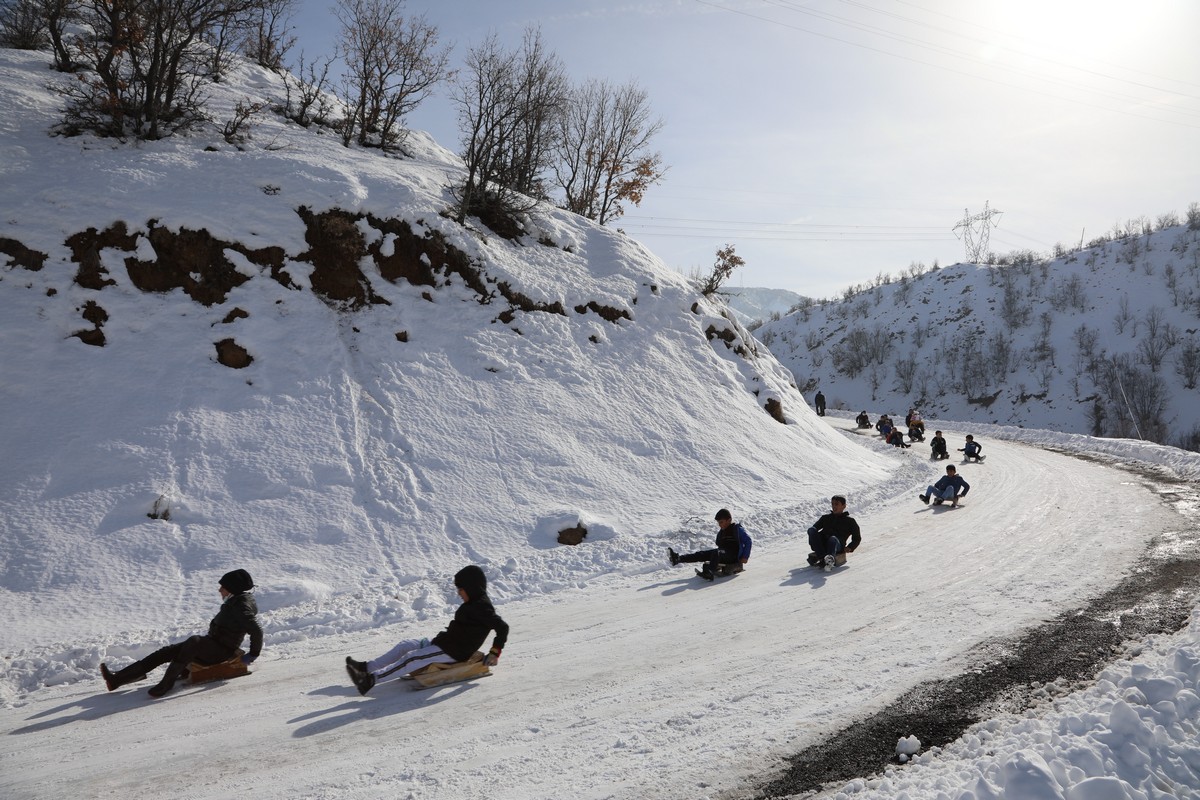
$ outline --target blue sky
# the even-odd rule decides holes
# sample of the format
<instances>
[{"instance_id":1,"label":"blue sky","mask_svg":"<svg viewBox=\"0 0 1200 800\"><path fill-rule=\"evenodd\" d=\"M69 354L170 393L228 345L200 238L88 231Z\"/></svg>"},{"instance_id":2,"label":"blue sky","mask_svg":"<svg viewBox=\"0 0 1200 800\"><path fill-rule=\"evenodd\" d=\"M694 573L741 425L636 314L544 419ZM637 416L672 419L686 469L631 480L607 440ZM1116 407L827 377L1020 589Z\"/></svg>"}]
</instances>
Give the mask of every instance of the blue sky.
<instances>
[{"instance_id":1,"label":"blue sky","mask_svg":"<svg viewBox=\"0 0 1200 800\"><path fill-rule=\"evenodd\" d=\"M637 80L665 125L656 142L669 173L617 224L681 271L708 270L717 248L731 242L746 262L731 284L784 288L821 298L884 273L897 275L914 261L947 264L964 259L964 245L952 231L965 212L1003 211L989 238L993 252L1048 251L1058 242L1078 245L1133 219L1183 211L1200 196L1200 50L1193 41L1200 24L1200 4L1190 0L1147 0L1136 8L1110 0L651 0L642 2L466 0L409 1L406 12L425 15L454 46L452 63L491 32L515 47L528 26L540 26L545 42L562 58L572 79ZM296 19L299 45L310 56L331 49L336 22L329 5L309 3ZM448 149L459 150L453 111L443 93L412 113L409 125L430 131Z\"/></svg>"}]
</instances>

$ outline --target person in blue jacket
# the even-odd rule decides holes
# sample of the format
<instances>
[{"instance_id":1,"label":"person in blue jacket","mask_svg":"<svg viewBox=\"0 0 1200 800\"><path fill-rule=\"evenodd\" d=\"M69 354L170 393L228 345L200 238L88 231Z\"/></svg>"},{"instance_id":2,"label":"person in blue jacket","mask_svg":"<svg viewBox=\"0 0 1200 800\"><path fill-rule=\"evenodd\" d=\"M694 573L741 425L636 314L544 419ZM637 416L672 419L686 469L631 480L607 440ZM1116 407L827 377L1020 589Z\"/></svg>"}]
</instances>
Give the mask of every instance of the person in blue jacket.
<instances>
[{"instance_id":1,"label":"person in blue jacket","mask_svg":"<svg viewBox=\"0 0 1200 800\"><path fill-rule=\"evenodd\" d=\"M971 487L957 472L955 466L949 464L946 468L946 475L941 478L934 484L928 487L925 493L918 496L924 504L929 504L932 497L935 505L939 505L945 501L950 501L952 506L957 506L959 500L967 494Z\"/></svg>"},{"instance_id":2,"label":"person in blue jacket","mask_svg":"<svg viewBox=\"0 0 1200 800\"><path fill-rule=\"evenodd\" d=\"M982 446L974 440L973 435L969 434L964 438L966 439L964 448L959 448L959 452L964 452L964 460L968 460L982 461L983 456L981 454Z\"/></svg>"},{"instance_id":3,"label":"person in blue jacket","mask_svg":"<svg viewBox=\"0 0 1200 800\"><path fill-rule=\"evenodd\" d=\"M741 524L733 522L730 510L722 508L714 515L719 527L715 542L716 548L682 555L675 552L672 548L668 548L669 558L672 565L683 563L704 563L703 568L696 573L710 582L715 579L717 568L719 564L739 564L744 565L748 562L753 542Z\"/></svg>"}]
</instances>

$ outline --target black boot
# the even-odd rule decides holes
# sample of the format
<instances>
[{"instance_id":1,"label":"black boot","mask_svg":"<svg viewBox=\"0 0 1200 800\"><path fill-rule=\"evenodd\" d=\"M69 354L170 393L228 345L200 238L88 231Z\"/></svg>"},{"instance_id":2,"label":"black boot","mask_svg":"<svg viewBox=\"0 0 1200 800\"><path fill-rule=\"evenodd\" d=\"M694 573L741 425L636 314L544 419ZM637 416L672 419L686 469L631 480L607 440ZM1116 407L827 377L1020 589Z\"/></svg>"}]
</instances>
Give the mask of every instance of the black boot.
<instances>
[{"instance_id":1,"label":"black boot","mask_svg":"<svg viewBox=\"0 0 1200 800\"><path fill-rule=\"evenodd\" d=\"M148 690L149 695L156 698L160 698L167 694L173 687L176 681L186 674L189 674L189 664L186 662L182 663L177 661L173 661L168 665L161 681L155 686Z\"/></svg>"},{"instance_id":2,"label":"black boot","mask_svg":"<svg viewBox=\"0 0 1200 800\"><path fill-rule=\"evenodd\" d=\"M145 678L145 673L138 669L136 664L124 668L115 673L111 672L105 663L101 663L100 670L108 691L113 691L128 683L136 682Z\"/></svg>"}]
</instances>

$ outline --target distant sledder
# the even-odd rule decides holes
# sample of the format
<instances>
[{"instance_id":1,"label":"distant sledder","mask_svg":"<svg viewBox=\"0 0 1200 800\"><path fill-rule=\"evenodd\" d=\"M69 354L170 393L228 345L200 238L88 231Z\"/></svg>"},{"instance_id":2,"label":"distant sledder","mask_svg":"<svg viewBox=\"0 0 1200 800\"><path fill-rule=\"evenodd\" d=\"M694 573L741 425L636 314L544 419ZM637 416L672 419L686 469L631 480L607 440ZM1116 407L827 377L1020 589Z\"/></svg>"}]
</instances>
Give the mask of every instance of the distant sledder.
<instances>
[{"instance_id":1,"label":"distant sledder","mask_svg":"<svg viewBox=\"0 0 1200 800\"><path fill-rule=\"evenodd\" d=\"M978 443L974 441L973 435L967 434L964 448L959 448L958 451L964 453L964 463L973 461L976 463L982 462L986 456L981 455L982 446Z\"/></svg>"},{"instance_id":2,"label":"distant sledder","mask_svg":"<svg viewBox=\"0 0 1200 800\"><path fill-rule=\"evenodd\" d=\"M682 563L704 563L703 569L697 569L696 574L705 580L712 581L717 577L741 572L749 559L753 542L741 524L733 522L731 514L727 509L722 508L716 513L715 517L720 529L716 537L716 548L680 555L669 547L668 554L670 562L673 566Z\"/></svg>"},{"instance_id":3,"label":"distant sledder","mask_svg":"<svg viewBox=\"0 0 1200 800\"><path fill-rule=\"evenodd\" d=\"M856 425L858 429L870 429L872 426L868 413L864 410L856 417Z\"/></svg>"},{"instance_id":4,"label":"distant sledder","mask_svg":"<svg viewBox=\"0 0 1200 800\"><path fill-rule=\"evenodd\" d=\"M941 505L949 500L951 507L957 507L962 499L970 491L970 485L958 474L955 465L946 465L946 475L942 477L934 484L928 487L924 494L919 495L919 500L928 505L932 501L934 505Z\"/></svg>"},{"instance_id":5,"label":"distant sledder","mask_svg":"<svg viewBox=\"0 0 1200 800\"><path fill-rule=\"evenodd\" d=\"M941 460L949 458L948 451L948 447L942 431L938 430L930 441L931 451L931 460Z\"/></svg>"},{"instance_id":6,"label":"distant sledder","mask_svg":"<svg viewBox=\"0 0 1200 800\"><path fill-rule=\"evenodd\" d=\"M924 423L919 411L915 409L910 409L906 417L905 421L910 441L924 441L925 431Z\"/></svg>"},{"instance_id":7,"label":"distant sledder","mask_svg":"<svg viewBox=\"0 0 1200 800\"><path fill-rule=\"evenodd\" d=\"M861 536L859 526L846 510L846 498L840 495L831 497L831 512L823 515L807 531L811 552L807 558L809 565L821 568L830 573L835 566L840 566L846 563L846 553L855 551L861 542Z\"/></svg>"}]
</instances>

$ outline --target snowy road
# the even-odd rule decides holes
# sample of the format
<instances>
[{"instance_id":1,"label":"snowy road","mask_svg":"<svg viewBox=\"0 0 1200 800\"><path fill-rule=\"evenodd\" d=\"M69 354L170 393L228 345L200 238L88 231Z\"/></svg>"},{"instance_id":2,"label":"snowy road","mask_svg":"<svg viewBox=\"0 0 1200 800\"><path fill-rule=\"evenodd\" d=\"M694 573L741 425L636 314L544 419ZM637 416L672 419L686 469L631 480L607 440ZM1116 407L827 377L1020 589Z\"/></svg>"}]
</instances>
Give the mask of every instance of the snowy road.
<instances>
[{"instance_id":1,"label":"snowy road","mask_svg":"<svg viewBox=\"0 0 1200 800\"><path fill-rule=\"evenodd\" d=\"M48 687L0 712L0 795L7 798L118 797L382 798L690 798L722 796L768 773L782 756L879 707L924 679L958 672L970 646L1047 618L1116 580L1136 559L1149 535L1178 524L1173 514L1126 473L1019 444L991 441L985 464L959 466L972 488L964 507L953 510L925 507L914 497L925 485L894 485L894 499L859 517L865 542L846 567L830 575L804 567L806 518L786 522L796 537L756 548L748 572L711 586L694 578L688 565L630 577L614 576L551 597L506 603L499 609L513 629L502 663L488 679L421 693L388 683L361 699L344 678L343 655L375 656L398 638L437 632L398 627L294 642L267 649L253 677L218 686L189 688L154 702L145 697L146 683L109 695L99 681ZM922 460L928 449L918 445L905 456Z\"/></svg>"}]
</instances>

